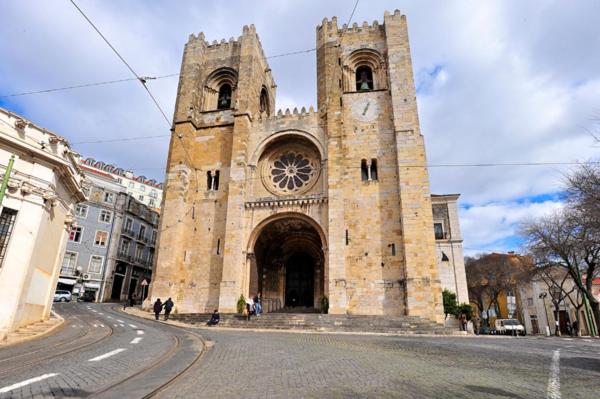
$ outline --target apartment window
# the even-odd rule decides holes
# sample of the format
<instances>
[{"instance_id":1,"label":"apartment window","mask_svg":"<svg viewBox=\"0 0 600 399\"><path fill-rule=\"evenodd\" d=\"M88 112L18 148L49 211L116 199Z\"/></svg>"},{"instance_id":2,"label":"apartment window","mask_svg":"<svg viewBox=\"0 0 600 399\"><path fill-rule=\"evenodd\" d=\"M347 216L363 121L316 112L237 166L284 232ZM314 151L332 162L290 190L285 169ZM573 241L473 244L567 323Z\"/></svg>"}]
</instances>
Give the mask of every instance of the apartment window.
<instances>
[{"instance_id":1,"label":"apartment window","mask_svg":"<svg viewBox=\"0 0 600 399\"><path fill-rule=\"evenodd\" d=\"M140 260L142 259L143 247L143 246L138 244L137 246L136 244L135 255L135 259L139 261Z\"/></svg>"},{"instance_id":2,"label":"apartment window","mask_svg":"<svg viewBox=\"0 0 600 399\"><path fill-rule=\"evenodd\" d=\"M126 239L122 240L119 251L122 254L128 254L130 246L130 240L124 240Z\"/></svg>"},{"instance_id":3,"label":"apartment window","mask_svg":"<svg viewBox=\"0 0 600 399\"><path fill-rule=\"evenodd\" d=\"M129 218L126 218L125 225L125 229L131 231L132 229L133 224L133 220Z\"/></svg>"},{"instance_id":4,"label":"apartment window","mask_svg":"<svg viewBox=\"0 0 600 399\"><path fill-rule=\"evenodd\" d=\"M101 273L104 259L102 256L92 255L90 258L90 260L88 268L88 272L91 273Z\"/></svg>"},{"instance_id":5,"label":"apartment window","mask_svg":"<svg viewBox=\"0 0 600 399\"><path fill-rule=\"evenodd\" d=\"M113 212L106 210L101 210L100 214L99 215L99 221L105 223L110 223L112 222Z\"/></svg>"},{"instance_id":6,"label":"apartment window","mask_svg":"<svg viewBox=\"0 0 600 399\"><path fill-rule=\"evenodd\" d=\"M103 231L97 230L96 233L94 241L94 246L101 247L106 247L108 238L108 233L107 231Z\"/></svg>"},{"instance_id":7,"label":"apartment window","mask_svg":"<svg viewBox=\"0 0 600 399\"><path fill-rule=\"evenodd\" d=\"M144 196L143 195L139 195L138 198L140 201L144 201Z\"/></svg>"},{"instance_id":8,"label":"apartment window","mask_svg":"<svg viewBox=\"0 0 600 399\"><path fill-rule=\"evenodd\" d=\"M84 192L85 197L89 197L90 193L90 187L83 187L82 190L83 194Z\"/></svg>"},{"instance_id":9,"label":"apartment window","mask_svg":"<svg viewBox=\"0 0 600 399\"><path fill-rule=\"evenodd\" d=\"M146 234L146 226L142 225L140 225L139 237L141 238L145 238Z\"/></svg>"},{"instance_id":10,"label":"apartment window","mask_svg":"<svg viewBox=\"0 0 600 399\"><path fill-rule=\"evenodd\" d=\"M114 203L114 193L110 192L104 192L103 201L106 203Z\"/></svg>"},{"instance_id":11,"label":"apartment window","mask_svg":"<svg viewBox=\"0 0 600 399\"><path fill-rule=\"evenodd\" d=\"M146 190L146 186L141 184L140 187L140 191L145 191Z\"/></svg>"},{"instance_id":12,"label":"apartment window","mask_svg":"<svg viewBox=\"0 0 600 399\"><path fill-rule=\"evenodd\" d=\"M154 207L156 206L155 203L154 199L150 199L149 201L149 205L150 207Z\"/></svg>"},{"instance_id":13,"label":"apartment window","mask_svg":"<svg viewBox=\"0 0 600 399\"><path fill-rule=\"evenodd\" d=\"M78 254L77 252L67 251L64 256L61 271L62 274L71 274L71 275L75 273Z\"/></svg>"},{"instance_id":14,"label":"apartment window","mask_svg":"<svg viewBox=\"0 0 600 399\"><path fill-rule=\"evenodd\" d=\"M435 239L444 239L444 236L443 223L439 222L435 222L437 223L434 223L434 229Z\"/></svg>"},{"instance_id":15,"label":"apartment window","mask_svg":"<svg viewBox=\"0 0 600 399\"><path fill-rule=\"evenodd\" d=\"M73 226L71 229L69 236L69 240L73 242L80 243L82 239L83 229L83 227L79 226Z\"/></svg>"},{"instance_id":16,"label":"apartment window","mask_svg":"<svg viewBox=\"0 0 600 399\"><path fill-rule=\"evenodd\" d=\"M133 188L135 187L135 183L133 182L129 182L128 184L128 188Z\"/></svg>"},{"instance_id":17,"label":"apartment window","mask_svg":"<svg viewBox=\"0 0 600 399\"><path fill-rule=\"evenodd\" d=\"M17 213L17 211L9 208L3 208L0 217L0 266L1 268L4 259L11 235L15 221Z\"/></svg>"},{"instance_id":18,"label":"apartment window","mask_svg":"<svg viewBox=\"0 0 600 399\"><path fill-rule=\"evenodd\" d=\"M82 218L86 218L88 213L88 206L83 204L77 204L76 207L75 212L77 217Z\"/></svg>"},{"instance_id":19,"label":"apartment window","mask_svg":"<svg viewBox=\"0 0 600 399\"><path fill-rule=\"evenodd\" d=\"M154 189L152 189L149 195L150 195L151 198L157 198L157 191Z\"/></svg>"},{"instance_id":20,"label":"apartment window","mask_svg":"<svg viewBox=\"0 0 600 399\"><path fill-rule=\"evenodd\" d=\"M124 181L120 178L118 178L116 179L119 184L122 184L123 182Z\"/></svg>"},{"instance_id":21,"label":"apartment window","mask_svg":"<svg viewBox=\"0 0 600 399\"><path fill-rule=\"evenodd\" d=\"M155 242L157 237L157 232L156 230L152 230L151 238L153 242Z\"/></svg>"}]
</instances>

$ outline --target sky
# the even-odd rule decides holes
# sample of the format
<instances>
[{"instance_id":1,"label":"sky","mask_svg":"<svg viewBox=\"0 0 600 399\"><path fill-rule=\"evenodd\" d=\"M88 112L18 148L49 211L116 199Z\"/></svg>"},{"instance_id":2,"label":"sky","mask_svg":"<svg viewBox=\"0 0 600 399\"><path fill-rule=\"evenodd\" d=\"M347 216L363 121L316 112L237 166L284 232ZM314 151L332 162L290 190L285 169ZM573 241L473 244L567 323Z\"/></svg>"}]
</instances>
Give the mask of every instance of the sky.
<instances>
[{"instance_id":1,"label":"sky","mask_svg":"<svg viewBox=\"0 0 600 399\"><path fill-rule=\"evenodd\" d=\"M543 0L479 1L404 1L359 0L352 22L383 21L383 12L398 9L407 15L421 127L425 140L433 193L460 193L460 217L466 255L492 251L520 250L519 224L530 218L559 210L565 175L573 166L564 165L536 166L444 167L439 165L495 163L576 162L599 160L600 149L589 132L600 132L600 2L592 0L569 2ZM163 181L167 155L169 127L139 83L134 81L33 95L5 97L10 94L128 78L132 75L68 0L0 0L0 105L68 139L80 154L131 169L137 174ZM254 23L267 56L315 48L315 27L326 17L337 16L340 25L349 19L355 0L320 1L314 0L211 1L77 0L79 5L140 76L162 76L179 72L183 47L190 33L204 32L208 41L241 36L242 26ZM269 59L277 86L277 108L316 106L316 54L310 52ZM173 113L178 80L172 77L148 81L148 85L170 119ZM117 143L80 143L87 141L158 135L166 137Z\"/></svg>"}]
</instances>

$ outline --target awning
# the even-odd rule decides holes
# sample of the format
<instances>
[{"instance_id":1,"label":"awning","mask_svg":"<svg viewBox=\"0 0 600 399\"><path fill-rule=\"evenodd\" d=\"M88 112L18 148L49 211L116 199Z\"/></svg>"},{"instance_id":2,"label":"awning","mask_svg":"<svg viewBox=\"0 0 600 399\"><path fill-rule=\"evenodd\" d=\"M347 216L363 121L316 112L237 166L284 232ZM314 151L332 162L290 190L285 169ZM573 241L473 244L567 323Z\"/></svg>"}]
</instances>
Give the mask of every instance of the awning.
<instances>
[{"instance_id":1,"label":"awning","mask_svg":"<svg viewBox=\"0 0 600 399\"><path fill-rule=\"evenodd\" d=\"M58 281L60 283L68 285L73 285L77 282L76 281L75 279L59 278Z\"/></svg>"},{"instance_id":2,"label":"awning","mask_svg":"<svg viewBox=\"0 0 600 399\"><path fill-rule=\"evenodd\" d=\"M89 288L99 289L100 288L100 284L99 283L91 282L84 282L84 287Z\"/></svg>"}]
</instances>

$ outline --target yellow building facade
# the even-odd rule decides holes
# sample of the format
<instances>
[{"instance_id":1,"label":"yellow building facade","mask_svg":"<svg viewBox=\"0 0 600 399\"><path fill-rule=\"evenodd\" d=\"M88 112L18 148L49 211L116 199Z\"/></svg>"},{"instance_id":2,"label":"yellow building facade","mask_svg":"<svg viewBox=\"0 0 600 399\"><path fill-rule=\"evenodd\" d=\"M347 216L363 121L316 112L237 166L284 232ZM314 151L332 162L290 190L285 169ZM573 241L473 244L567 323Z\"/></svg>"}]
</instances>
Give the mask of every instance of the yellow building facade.
<instances>
[{"instance_id":1,"label":"yellow building facade","mask_svg":"<svg viewBox=\"0 0 600 399\"><path fill-rule=\"evenodd\" d=\"M167 170L157 257L149 299L173 297L177 312L234 312L240 295L247 297L261 291L264 304L277 308L318 307L322 297L328 297L330 314L411 315L441 322L443 317L428 174L423 136L420 131L406 17L398 11L385 14L383 23L338 26L336 18L326 19L316 28L317 86L318 108L274 112L276 85L254 26L245 26L240 38L208 44L203 35L191 35L184 51Z\"/></svg>"}]
</instances>

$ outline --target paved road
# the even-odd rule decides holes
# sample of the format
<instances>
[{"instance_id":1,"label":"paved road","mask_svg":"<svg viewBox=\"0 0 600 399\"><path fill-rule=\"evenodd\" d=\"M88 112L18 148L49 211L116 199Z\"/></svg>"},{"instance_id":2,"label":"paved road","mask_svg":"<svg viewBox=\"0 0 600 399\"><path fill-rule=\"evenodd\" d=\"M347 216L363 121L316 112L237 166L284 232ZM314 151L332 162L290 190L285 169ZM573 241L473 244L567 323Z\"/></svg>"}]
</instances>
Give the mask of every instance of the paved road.
<instances>
[{"instance_id":1,"label":"paved road","mask_svg":"<svg viewBox=\"0 0 600 399\"><path fill-rule=\"evenodd\" d=\"M600 341L593 341L538 338L468 337L396 337L220 331L216 328L208 331L203 330L203 336L213 345L198 364L177 385L163 393L163 398L284 398L288 397L307 398L547 398L549 379L552 383L551 397L574 398L600 398ZM550 370L556 356L554 373Z\"/></svg>"},{"instance_id":2,"label":"paved road","mask_svg":"<svg viewBox=\"0 0 600 399\"><path fill-rule=\"evenodd\" d=\"M35 377L53 375L44 379L0 394L0 398L43 397L104 397L141 398L191 365L183 375L155 396L165 398L471 398L598 398L600 390L600 340L544 338L462 337L400 337L236 331L213 329L183 329L114 312L109 305L66 304L57 306L58 311L67 316L68 324L54 335L25 345L0 350L0 390ZM114 387L116 383L158 361L162 356L168 360L151 370ZM202 334L208 347L200 359L193 363L199 353L199 341L193 333ZM87 346L56 358L45 360L39 358L83 345ZM172 352L174 337L180 340L180 346ZM126 349L109 357L102 357L118 349ZM132 340L142 337L136 345ZM98 395L105 387L110 389Z\"/></svg>"},{"instance_id":3,"label":"paved road","mask_svg":"<svg viewBox=\"0 0 600 399\"><path fill-rule=\"evenodd\" d=\"M66 319L66 323L53 335L16 346L0 349L0 398L93 397L109 398L142 397L171 378L195 360L202 350L201 340L194 335L167 325L139 319L113 310L113 305L102 304L68 303L55 305L55 310Z\"/></svg>"}]
</instances>

